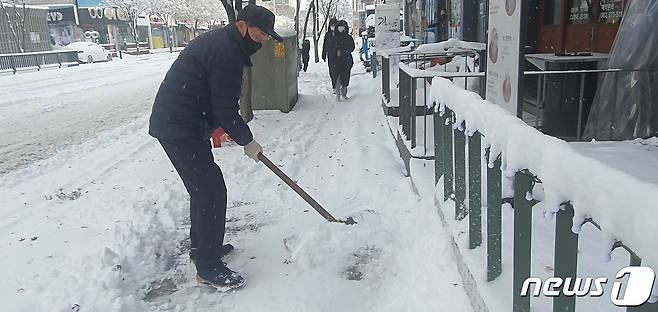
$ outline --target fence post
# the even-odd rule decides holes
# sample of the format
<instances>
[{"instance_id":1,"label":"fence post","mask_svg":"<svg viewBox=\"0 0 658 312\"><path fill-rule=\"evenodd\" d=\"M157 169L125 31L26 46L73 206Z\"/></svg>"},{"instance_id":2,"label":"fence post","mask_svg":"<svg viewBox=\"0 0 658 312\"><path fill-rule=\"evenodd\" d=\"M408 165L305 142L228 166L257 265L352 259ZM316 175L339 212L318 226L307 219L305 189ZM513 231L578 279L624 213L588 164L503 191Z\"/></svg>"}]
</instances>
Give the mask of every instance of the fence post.
<instances>
[{"instance_id":1,"label":"fence post","mask_svg":"<svg viewBox=\"0 0 658 312\"><path fill-rule=\"evenodd\" d=\"M481 140L481 134L476 132L468 140L469 177L468 181L469 199L468 205L469 225L469 248L473 249L481 245L482 240L481 225Z\"/></svg>"},{"instance_id":2,"label":"fence post","mask_svg":"<svg viewBox=\"0 0 658 312\"><path fill-rule=\"evenodd\" d=\"M568 202L563 205L564 209L558 212L556 218L555 235L554 266L554 277L571 278L572 282L577 276L578 250L578 235L572 232L573 219L574 213L573 206ZM568 297L563 294L553 298L553 312L571 312L575 311L576 296Z\"/></svg>"},{"instance_id":3,"label":"fence post","mask_svg":"<svg viewBox=\"0 0 658 312\"><path fill-rule=\"evenodd\" d=\"M492 281L502 274L502 263L501 259L502 251L502 235L501 231L502 221L501 209L502 203L502 189L501 185L502 181L501 166L501 161L499 157L494 162L493 168L487 167L487 256L487 281ZM487 161L491 157L497 157L490 154L489 147L486 152Z\"/></svg>"},{"instance_id":4,"label":"fence post","mask_svg":"<svg viewBox=\"0 0 658 312\"><path fill-rule=\"evenodd\" d=\"M454 140L455 144L454 148L455 176L455 220L463 220L468 213L465 208L466 186L466 165L465 167L466 157L465 153L466 143L465 133L456 128L454 130Z\"/></svg>"},{"instance_id":5,"label":"fence post","mask_svg":"<svg viewBox=\"0 0 658 312\"><path fill-rule=\"evenodd\" d=\"M443 117L444 122L442 122L443 130L443 135L442 144L444 148L443 153L444 191L444 201L446 201L452 197L453 192L453 143L452 118L453 112L447 107L445 107L445 111Z\"/></svg>"},{"instance_id":6,"label":"fence post","mask_svg":"<svg viewBox=\"0 0 658 312\"><path fill-rule=\"evenodd\" d=\"M401 127L402 132L405 136L405 141L408 137L408 132L407 132L409 113L408 115L407 109L408 105L407 104L410 100L410 92L409 88L408 75L403 70L399 70L399 99L398 103L399 111L399 123Z\"/></svg>"},{"instance_id":7,"label":"fence post","mask_svg":"<svg viewBox=\"0 0 658 312\"><path fill-rule=\"evenodd\" d=\"M531 190L534 177L527 170L516 172L514 183L514 226L513 261L513 312L530 312L530 296L523 297L520 295L523 283L530 276L531 268L531 247L532 225L532 215L531 204L526 198L526 193Z\"/></svg>"},{"instance_id":8,"label":"fence post","mask_svg":"<svg viewBox=\"0 0 658 312\"><path fill-rule=\"evenodd\" d=\"M377 72L378 70L377 65L378 65L377 61L378 61L376 52L373 52L373 54L371 60L371 69L373 74L373 78L376 78L377 76Z\"/></svg>"},{"instance_id":9,"label":"fence post","mask_svg":"<svg viewBox=\"0 0 658 312\"><path fill-rule=\"evenodd\" d=\"M390 80L391 82L390 75L390 59L387 57L382 56L382 89L386 103L390 103ZM373 61L371 58L371 66Z\"/></svg>"},{"instance_id":10,"label":"fence post","mask_svg":"<svg viewBox=\"0 0 658 312\"><path fill-rule=\"evenodd\" d=\"M435 149L434 153L435 157L435 185L437 184L440 178L443 174L444 160L444 151L445 147L443 143L443 130L444 128L442 124L444 119L439 111L436 109L433 115L434 119L434 143Z\"/></svg>"},{"instance_id":11,"label":"fence post","mask_svg":"<svg viewBox=\"0 0 658 312\"><path fill-rule=\"evenodd\" d=\"M409 105L410 111L409 135L411 140L410 145L412 149L416 147L416 138L417 134L416 129L417 114L416 109L416 105L417 101L416 97L417 85L417 79L414 77L410 77L410 98Z\"/></svg>"},{"instance_id":12,"label":"fence post","mask_svg":"<svg viewBox=\"0 0 658 312\"><path fill-rule=\"evenodd\" d=\"M627 307L626 311L629 312L654 312L658 311L658 303L652 304L645 302L645 303L639 306L633 307ZM642 261L640 257L636 254L630 250L626 250L628 251L630 255L630 259L629 266L640 266Z\"/></svg>"}]
</instances>

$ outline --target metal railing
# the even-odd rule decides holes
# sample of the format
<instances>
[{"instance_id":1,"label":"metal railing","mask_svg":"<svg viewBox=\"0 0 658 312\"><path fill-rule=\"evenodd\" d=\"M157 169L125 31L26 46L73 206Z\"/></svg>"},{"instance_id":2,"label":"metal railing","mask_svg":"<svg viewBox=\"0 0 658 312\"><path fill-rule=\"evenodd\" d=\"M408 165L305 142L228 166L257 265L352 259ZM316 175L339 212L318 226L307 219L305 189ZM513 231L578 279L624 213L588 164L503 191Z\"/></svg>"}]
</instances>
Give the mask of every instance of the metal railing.
<instances>
[{"instance_id":1,"label":"metal railing","mask_svg":"<svg viewBox=\"0 0 658 312\"><path fill-rule=\"evenodd\" d=\"M587 117L587 107L593 103L595 90L591 91L589 95L585 94L587 80L595 78L597 89L603 80L600 75L609 74L613 75L614 84L616 87L619 74L633 72L657 72L653 69L596 69L591 70L537 71L525 71L524 75L528 77L537 77L537 92L534 100L525 99L523 105L523 111L526 116L525 121L535 127L552 135L551 130L544 127L547 93L547 89L554 87L547 83L547 78L566 77L577 77L578 85L577 97L566 97L561 101L568 101L577 106L576 120L572 123L574 128L569 130L574 135L554 135L568 141L582 141L584 128ZM485 96L484 72L442 72L419 70L400 64L398 87L399 91L397 104L399 112L399 122L402 132L410 143L411 148L415 148L418 140L416 131L417 123L417 117L423 116L423 110L417 107L431 107L433 103L428 103L427 90L432 78L437 77L453 80L457 78L462 79L464 89L468 88L470 79L480 79L480 87L477 91L481 97ZM384 83L386 74L383 70L382 84L384 97L390 96L390 91L386 91ZM422 103L419 98L418 90L419 80L422 80ZM425 130L422 139L425 146L427 142L427 135ZM608 126L611 132L615 127L615 123ZM427 121L425 116L422 123L426 127ZM566 119L574 116L558 116ZM425 147L423 155L427 156ZM559 118L553 115L553 120ZM555 93L550 96L557 96ZM563 83L561 78L559 83ZM614 100L618 100L615 95Z\"/></svg>"},{"instance_id":2,"label":"metal railing","mask_svg":"<svg viewBox=\"0 0 658 312\"><path fill-rule=\"evenodd\" d=\"M482 152L481 141L485 134L477 132L470 137L462 131L463 127L453 127L455 120L454 114L447 106L444 113L434 112L434 120L435 154L435 180L437 184L443 176L444 201L455 200L455 220L464 220L468 215L468 249L474 249L482 244L482 206L481 189L483 177L481 162ZM526 170L517 171L514 178L514 197L504 199L502 195L501 155L497 155L492 167L486 170L487 207L486 212L486 263L487 281L493 281L502 274L502 205L509 202L513 208L514 239L513 256L513 311L530 311L530 296L521 296L521 289L524 281L531 276L531 267L532 207L540 201L532 199L528 200L527 194L532 192L535 184L542 183L541 178ZM572 233L574 210L572 204L568 201L561 203L562 209L556 214L554 260L554 277L573 278L577 277L578 257L578 234ZM575 311L576 297L559 296L553 298L553 311ZM616 241L611 251L621 247L629 253L629 266L640 266L642 262L641 258L621 241ZM658 305L645 304L638 307L627 308L627 311L658 311ZM600 230L600 226L593 219L587 219L583 224L590 223ZM487 148L484 152L486 161L492 157ZM468 192L469 198L465 200Z\"/></svg>"},{"instance_id":3,"label":"metal railing","mask_svg":"<svg viewBox=\"0 0 658 312\"><path fill-rule=\"evenodd\" d=\"M35 69L40 70L45 67L49 67L78 66L78 55L77 51L44 51L42 52L16 53L8 54L0 54L0 72L6 72L10 71L14 73L21 70Z\"/></svg>"},{"instance_id":4,"label":"metal railing","mask_svg":"<svg viewBox=\"0 0 658 312\"><path fill-rule=\"evenodd\" d=\"M431 78L438 77L446 78L452 80L456 78L463 79L465 89L468 87L469 79L480 79L484 78L485 72L458 72L436 71L420 70L407 66L409 65L399 64L399 92L398 97L399 123L402 133L409 142L412 149L417 146L417 116L423 116L423 133L422 137L423 147L423 156L427 156L427 134L427 116L431 114L431 103L428 103L428 87L431 83ZM416 55L407 59L410 63L413 62L417 65L422 62L438 57L446 57L463 56L467 68L468 57L473 57L478 54L473 51L464 51L462 52L448 54L432 54ZM420 101L418 91L419 80L422 80L422 102ZM447 64L444 64L444 69L447 70ZM384 73L381 81L384 81Z\"/></svg>"},{"instance_id":5,"label":"metal railing","mask_svg":"<svg viewBox=\"0 0 658 312\"><path fill-rule=\"evenodd\" d=\"M486 134L477 132L471 136L464 134L465 124L456 125L455 115L450 108L451 103L444 103L445 111L440 113L432 99L428 99L428 79L440 77L452 80L459 78L464 80L464 89L468 88L470 79L481 79L485 77L484 72L437 72L420 70L400 63L399 76L399 117L400 131L412 148L416 147L418 114L417 105L421 100L425 109L430 109L433 118L434 168L436 185L443 178L443 201L453 200L455 204L454 219L461 221L468 217L468 248L475 249L486 240L486 271L487 281L493 281L503 273L502 254L503 225L502 218L502 207L505 202L513 207L513 233L514 237L513 258L513 311L530 311L530 297L520 296L523 283L531 274L532 207L540 201L526 197L536 184L543 183L540 177L527 170L520 170L514 174L514 196L503 199L502 188L501 155L494 155L492 161L489 149L482 149L481 142ZM554 256L554 276L564 278L577 276L579 234L572 232L574 212L573 204L567 200L561 204L561 209L556 215ZM554 95L547 93L546 78L552 76L577 75L579 96L577 100L578 110L576 136L579 141L582 137L585 97L585 80L594 75L611 74L617 86L617 77L620 73L648 71L644 70L603 69L599 70L527 71L525 75L538 77L535 119L535 126L540 126L546 97ZM553 299L553 311L575 311L576 297L558 296ZM643 264L640 255L619 240L614 243L611 252L621 247L628 252L630 267ZM629 307L628 311L658 311L658 304L644 304L638 307ZM423 144L427 155L427 111L422 111L423 122ZM486 177L486 215L482 216L482 179ZM391 94L382 76L382 88L384 99ZM484 169L481 165L482 154L494 166ZM578 226L588 223L601 230L596 221L590 218ZM479 94L483 98L485 83L480 83ZM486 221L486 233L482 232L483 216ZM421 78L423 84L421 97L418 82ZM597 76L597 89L602 80ZM383 71L383 77L391 73Z\"/></svg>"}]
</instances>

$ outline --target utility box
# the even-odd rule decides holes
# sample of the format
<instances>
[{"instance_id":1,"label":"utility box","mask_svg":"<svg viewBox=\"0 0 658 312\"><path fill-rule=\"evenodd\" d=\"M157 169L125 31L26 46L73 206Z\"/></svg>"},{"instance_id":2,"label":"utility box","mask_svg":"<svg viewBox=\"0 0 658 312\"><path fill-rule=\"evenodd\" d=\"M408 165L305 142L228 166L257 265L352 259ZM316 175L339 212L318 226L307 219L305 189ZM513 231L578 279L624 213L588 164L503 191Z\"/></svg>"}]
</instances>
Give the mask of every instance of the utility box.
<instances>
[{"instance_id":1,"label":"utility box","mask_svg":"<svg viewBox=\"0 0 658 312\"><path fill-rule=\"evenodd\" d=\"M252 108L255 110L279 110L283 112L290 112L297 102L298 96L298 82L297 78L298 68L298 49L296 36L283 37L284 41L279 43L272 39L265 43L261 49L251 57L254 65L252 69Z\"/></svg>"}]
</instances>

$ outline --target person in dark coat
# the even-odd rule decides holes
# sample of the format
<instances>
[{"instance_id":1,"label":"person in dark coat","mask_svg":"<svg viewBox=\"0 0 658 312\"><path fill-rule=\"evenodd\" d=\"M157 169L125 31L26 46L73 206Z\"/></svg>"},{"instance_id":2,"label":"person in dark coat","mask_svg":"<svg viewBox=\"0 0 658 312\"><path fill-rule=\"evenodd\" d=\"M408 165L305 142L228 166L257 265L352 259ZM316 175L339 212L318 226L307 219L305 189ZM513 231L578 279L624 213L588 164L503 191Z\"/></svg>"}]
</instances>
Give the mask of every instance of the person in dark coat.
<instances>
[{"instance_id":1,"label":"person in dark coat","mask_svg":"<svg viewBox=\"0 0 658 312\"><path fill-rule=\"evenodd\" d=\"M329 25L327 31L324 37L322 54L322 58L324 61L328 61L328 66L329 70L330 78L332 82L332 89L336 90L335 81L335 71L334 73L335 65L334 67L335 53L334 43L333 41L335 34L335 29L338 22L337 18L330 18Z\"/></svg>"},{"instance_id":2,"label":"person in dark coat","mask_svg":"<svg viewBox=\"0 0 658 312\"><path fill-rule=\"evenodd\" d=\"M336 32L334 39L335 59L334 63L336 95L338 100L342 98L347 99L347 87L349 86L351 71L354 63L353 58L351 53L354 51L355 47L354 41L349 32L349 28L346 20L342 20L337 23Z\"/></svg>"},{"instance_id":3,"label":"person in dark coat","mask_svg":"<svg viewBox=\"0 0 658 312\"><path fill-rule=\"evenodd\" d=\"M249 57L263 46L270 36L281 42L281 37L274 30L275 15L261 6L248 5L238 15L236 23L206 33L191 41L174 62L162 82L155 98L149 123L149 134L157 138L182 180L190 196L191 242L190 258L195 261L198 282L224 290L236 288L244 284L244 279L235 272L227 268L221 258L234 248L229 244L224 245L225 224L227 201L226 187L221 170L214 161L209 138L220 126L238 144L244 147L245 154L256 161L263 148L254 139L249 127L238 113L244 67L253 65Z\"/></svg>"},{"instance_id":4,"label":"person in dark coat","mask_svg":"<svg viewBox=\"0 0 658 312\"><path fill-rule=\"evenodd\" d=\"M304 72L308 71L307 70L310 57L309 52L310 54L310 42L308 39L304 39L302 46L301 52Z\"/></svg>"}]
</instances>

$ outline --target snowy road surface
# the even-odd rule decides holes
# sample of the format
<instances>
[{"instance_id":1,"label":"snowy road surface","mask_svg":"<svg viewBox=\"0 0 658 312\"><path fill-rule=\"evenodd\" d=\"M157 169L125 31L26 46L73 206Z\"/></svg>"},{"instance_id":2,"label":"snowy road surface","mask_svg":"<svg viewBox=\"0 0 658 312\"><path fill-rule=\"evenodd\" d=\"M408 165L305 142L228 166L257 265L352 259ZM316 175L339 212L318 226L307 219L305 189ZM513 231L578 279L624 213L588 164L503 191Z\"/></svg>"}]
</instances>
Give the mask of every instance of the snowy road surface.
<instances>
[{"instance_id":1,"label":"snowy road surface","mask_svg":"<svg viewBox=\"0 0 658 312\"><path fill-rule=\"evenodd\" d=\"M100 63L62 69L39 72L22 73L18 75L0 76L1 93L0 102L0 131L0 173L26 165L36 160L45 158L68 145L80 143L102 131L112 129L121 124L132 121L138 116L143 116L150 109L155 92L175 55L158 54L105 63Z\"/></svg>"},{"instance_id":2,"label":"snowy road surface","mask_svg":"<svg viewBox=\"0 0 658 312\"><path fill-rule=\"evenodd\" d=\"M351 101L338 103L329 90L325 64L311 64L310 72L300 76L300 101L289 115L274 111L258 111L250 126L267 155L339 219L354 214L359 225L328 224L262 165L244 157L242 147L224 146L214 153L228 184L229 204L226 241L235 244L237 251L225 259L230 267L244 275L248 283L235 293L221 294L195 285L193 265L188 262L188 199L182 184L158 143L146 134L148 110L155 91L172 58L154 55L147 60L118 62L2 78L0 151L4 173L0 177L0 295L3 311L400 311L471 311L444 231L432 202L422 200L416 195L400 161L380 107L377 83L357 63L350 92Z\"/></svg>"}]
</instances>

